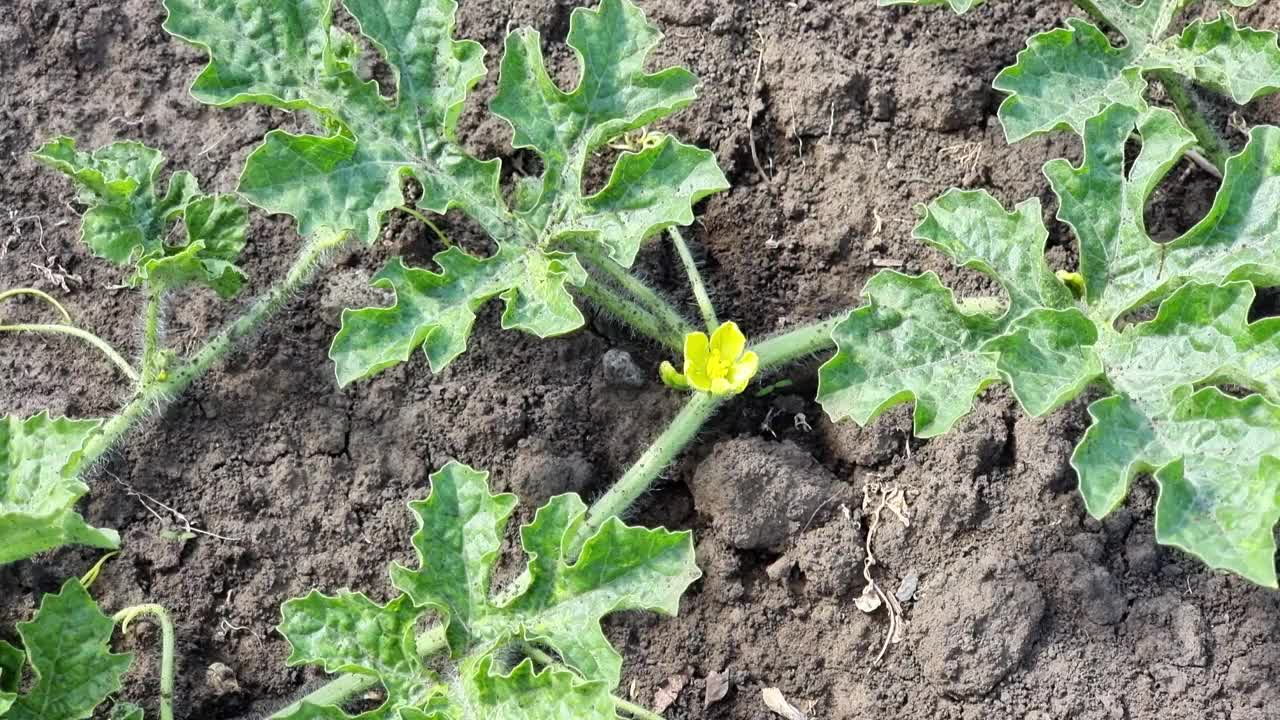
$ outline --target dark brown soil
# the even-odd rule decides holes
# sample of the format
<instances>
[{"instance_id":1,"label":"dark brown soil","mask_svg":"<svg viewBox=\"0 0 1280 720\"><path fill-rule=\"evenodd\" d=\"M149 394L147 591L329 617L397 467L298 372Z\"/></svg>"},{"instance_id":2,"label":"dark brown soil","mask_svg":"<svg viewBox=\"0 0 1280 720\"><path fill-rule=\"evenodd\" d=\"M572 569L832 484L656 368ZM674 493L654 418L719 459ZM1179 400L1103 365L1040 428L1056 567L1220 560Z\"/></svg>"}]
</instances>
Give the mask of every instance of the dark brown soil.
<instances>
[{"instance_id":1,"label":"dark brown soil","mask_svg":"<svg viewBox=\"0 0 1280 720\"><path fill-rule=\"evenodd\" d=\"M670 677L691 668L692 678L666 717L769 719L760 690L774 686L813 718L1273 719L1280 694L1280 595L1213 571L1152 541L1152 486L1140 483L1129 506L1101 524L1088 519L1074 490L1069 454L1087 421L1080 402L1041 422L1023 417L1006 391L991 390L951 435L930 442L908 440L908 412L899 409L869 429L831 425L813 402L813 368L800 368L786 393L730 405L636 513L636 521L695 530L704 578L687 597L680 619L627 616L610 625L629 662L622 691L647 704ZM664 355L600 322L573 337L545 342L498 330L493 307L482 316L470 352L435 378L420 359L343 392L324 356L341 308L375 299L366 279L391 256L404 253L420 262L438 247L421 227L396 218L373 249L352 250L257 338L134 437L97 472L84 512L93 523L122 529L124 548L94 587L108 608L144 601L164 603L179 620L179 718L257 718L320 680L314 671L285 668L286 645L273 629L281 602L315 587L387 593L386 563L410 558L408 501L425 495L427 472L453 457L494 472L495 485L535 502L567 489L595 495L620 474L680 403L651 372ZM1006 204L1039 196L1049 217L1056 207L1038 168L1049 157L1078 155L1078 141L1066 134L1007 147L994 112L1000 98L988 85L1034 30L1050 28L1071 12L1069 3L995 0L971 15L877 8L872 0L645 0L646 10L668 33L660 60L688 64L706 82L702 100L663 128L716 151L735 189L706 203L695 232L722 314L760 335L857 304L860 286L882 265L937 272L963 292L990 292L989 284L911 240L912 206L954 185L988 188ZM67 184L27 157L42 139L68 132L90 147L124 136L146 140L216 189L232 188L244 158L265 131L288 117L264 109L205 109L185 93L203 58L162 33L159 0L0 0L0 277L2 286L33 285L55 292L82 322L121 347L136 346L138 297L112 288L121 274L81 248ZM60 339L0 337L0 409L105 416L125 397L126 386L99 357ZM886 518L875 538L881 578L891 592L915 575L902 641L875 667L886 618L857 611L867 521L860 504L868 482L905 489L911 526ZM551 43L562 41L575 0L464 1L460 31L496 53L506 26L534 25ZM90 567L94 552L66 549L0 571L0 637L64 579ZM1160 191L1152 213L1156 228L1183 228L1208 206L1214 181L1185 164ZM288 222L258 215L247 257L254 292L266 287L299 243ZM205 293L175 299L167 335L176 346L195 342L237 312ZM475 151L513 161L506 125L481 111L492 83L478 92L463 123ZM165 529L115 478L232 539L166 540ZM123 644L142 653L126 694L153 698L156 636L140 628ZM648 381L640 388L606 382L602 358L613 347L631 351ZM650 248L640 262L653 281L682 297L678 263L665 248ZM1280 27L1277 4L1264 3L1240 15L1255 26ZM708 675L728 676L728 696L703 709ZM1053 225L1051 259L1064 265L1073 257L1062 226ZM1280 121L1280 103L1264 102L1244 113L1250 122ZM49 283L36 264L76 274L66 291ZM748 112L760 161L770 179L760 177L751 158ZM552 43L550 57L566 73L571 55ZM452 234L479 242L456 217L445 222ZM759 88L751 84L762 38L766 49ZM36 306L16 304L3 312L32 315Z\"/></svg>"}]
</instances>

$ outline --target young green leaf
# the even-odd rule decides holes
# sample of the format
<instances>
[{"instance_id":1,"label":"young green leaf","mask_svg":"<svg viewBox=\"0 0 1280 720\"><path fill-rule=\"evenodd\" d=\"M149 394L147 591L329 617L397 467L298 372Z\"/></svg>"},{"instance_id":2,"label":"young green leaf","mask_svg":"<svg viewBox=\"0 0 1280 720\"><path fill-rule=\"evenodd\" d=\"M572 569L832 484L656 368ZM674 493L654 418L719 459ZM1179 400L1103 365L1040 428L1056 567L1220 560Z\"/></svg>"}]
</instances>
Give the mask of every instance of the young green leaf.
<instances>
[{"instance_id":1,"label":"young green leaf","mask_svg":"<svg viewBox=\"0 0 1280 720\"><path fill-rule=\"evenodd\" d=\"M401 181L411 176L424 188L416 207L439 214L455 207L474 219L495 242L497 251L483 259L454 247L434 257L440 272L407 268L397 259L374 281L397 292L394 306L347 311L330 352L341 384L365 378L408 357L420 346L437 372L463 351L478 309L495 296L507 303L502 325L544 337L568 333L584 323L568 289L587 280L569 245L587 241L627 266L644 238L671 225L691 223L693 203L728 186L711 153L670 140L619 157L609 183L595 195L586 193L583 175L592 153L617 136L660 119L692 102L696 81L677 67L648 75L643 64L661 36L629 0L603 0L599 9L573 11L568 42L581 59L581 78L573 92L560 91L544 70L536 32L516 31L508 39L493 110L513 125L516 146L533 148L544 161L540 179L520 181L514 209L500 193L498 160L479 161L458 144L454 127L467 93L485 73L478 44L452 39L456 3L451 0L403 0L389 5L369 0L346 0L345 7L396 75L396 96L388 99L375 82L359 80L355 40L331 25L332 4L323 1L242 3L231 0L167 0L166 30L210 52L210 64L191 87L198 100L220 105L255 102L314 113L331 134L320 136L273 131L250 157L239 189L251 202L271 211L294 215L304 236L321 231L350 232L370 243L379 235L386 212L405 204Z\"/></svg>"},{"instance_id":2,"label":"young green leaf","mask_svg":"<svg viewBox=\"0 0 1280 720\"><path fill-rule=\"evenodd\" d=\"M34 681L27 692L21 694L16 684L8 684L9 671L13 671L13 647L6 644L0 650L0 702L7 692L11 704L4 716L6 720L78 720L91 717L95 708L121 687L120 679L130 666L132 655L111 653L108 645L115 623L103 613L76 578L65 583L59 593L45 595L34 620L17 626L26 653L19 652L19 657L25 656L34 674Z\"/></svg>"},{"instance_id":3,"label":"young green leaf","mask_svg":"<svg viewBox=\"0 0 1280 720\"><path fill-rule=\"evenodd\" d=\"M117 142L90 153L80 152L72 138L60 137L39 148L33 157L72 178L79 192L79 200L89 207L82 220L82 239L94 253L117 264L138 266L129 281L134 287L148 282L157 291L173 290L191 284L204 284L226 298L235 295L246 277L234 263L245 243L247 212L231 195L202 195L194 176L184 171L175 172L164 195L158 193L158 177L165 161L159 152L136 142ZM186 241L177 245L168 241L169 225L177 219L184 219L187 232Z\"/></svg>"},{"instance_id":4,"label":"young green leaf","mask_svg":"<svg viewBox=\"0 0 1280 720\"><path fill-rule=\"evenodd\" d=\"M490 585L508 520L515 507L515 496L489 494L486 474L455 462L432 475L432 492L426 500L411 504L420 524L413 538L421 568L393 564L390 577L402 594L383 607L359 593L343 592L333 598L316 592L284 604L280 630L293 647L290 664L317 663L330 672L358 672L378 676L388 694L378 718L416 710L425 717L466 718L614 717L609 692L619 683L621 659L600 629L600 618L614 612L643 609L674 615L681 593L699 576L689 534L629 527L614 518L588 539L576 561L568 555L587 508L572 494L553 498L520 533L529 560L528 572L512 590L496 598ZM424 665L415 648L415 631L426 614L439 617L450 653L460 663L462 682L446 683ZM540 673L527 661L504 673L496 670L496 659L529 644L549 648L557 663ZM306 706L295 717L347 718L340 709ZM574 709L577 715L537 715L555 708ZM510 714L519 705L528 715Z\"/></svg>"},{"instance_id":5,"label":"young green leaf","mask_svg":"<svg viewBox=\"0 0 1280 720\"><path fill-rule=\"evenodd\" d=\"M25 420L11 416L0 418L0 563L7 563L67 544L81 544L102 548L116 548L120 542L115 531L90 527L72 507L89 489L78 477L81 467L81 453L85 445L102 424L100 420L55 419L42 412Z\"/></svg>"},{"instance_id":6,"label":"young green leaf","mask_svg":"<svg viewBox=\"0 0 1280 720\"><path fill-rule=\"evenodd\" d=\"M925 437L945 430L970 408L975 394L997 377L1010 384L1021 405L1034 416L1051 412L1099 381L1114 394L1091 405L1094 423L1072 457L1088 511L1100 518L1118 507L1136 474L1152 473L1160 487L1156 523L1157 539L1261 584L1275 586L1273 530L1280 508L1280 320L1248 321L1255 286L1280 286L1280 248L1274 240L1274 197L1280 195L1279 128L1256 127L1245 150L1228 160L1222 185L1207 216L1176 240L1161 245L1147 235L1143 217L1150 194L1194 141L1169 111L1114 105L1085 123L1085 158L1078 168L1058 159L1044 166L1059 202L1059 215L1079 240L1083 296L1079 305L1048 281L1038 204L1027 207L1026 223L1015 223L986 194L951 192L928 206L915 234L958 262L997 279L1011 298L1006 313L966 314L932 274L914 278L887 271L870 280L865 293L868 303L835 327L838 354L820 370L819 398L830 415L866 422L893 405L915 400L917 432ZM1117 322L1148 308L1156 308L1154 318L1116 329ZM1140 153L1126 164L1125 145L1136 130L1143 141ZM1253 394L1237 399L1211 385L1229 385ZM928 294L902 294L909 287L929 288Z\"/></svg>"}]
</instances>

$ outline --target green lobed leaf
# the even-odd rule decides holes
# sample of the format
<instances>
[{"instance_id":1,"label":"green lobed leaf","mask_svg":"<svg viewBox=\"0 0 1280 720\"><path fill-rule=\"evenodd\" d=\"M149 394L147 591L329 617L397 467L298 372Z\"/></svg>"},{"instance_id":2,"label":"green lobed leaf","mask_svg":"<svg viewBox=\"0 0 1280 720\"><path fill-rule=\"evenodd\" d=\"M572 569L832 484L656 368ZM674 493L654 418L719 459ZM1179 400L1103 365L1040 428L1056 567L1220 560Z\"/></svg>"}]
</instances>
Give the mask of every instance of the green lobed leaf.
<instances>
[{"instance_id":1,"label":"green lobed leaf","mask_svg":"<svg viewBox=\"0 0 1280 720\"><path fill-rule=\"evenodd\" d=\"M284 604L281 631L293 648L289 663L319 664L330 672L357 672L378 676L387 692L387 700L371 717L507 720L524 717L614 717L610 693L620 680L620 658L600 629L600 618L615 611L644 610L673 614L683 591L699 577L689 533L628 527L613 518L587 539L575 562L569 562L587 508L576 495L554 497L521 532L522 544L529 557L529 571L513 589L495 598L491 578L516 501L513 495L490 495L485 474L453 461L431 476L432 490L427 500L411 503L420 525L412 538L421 568L391 565L392 584L404 594L382 607L359 593L343 592L331 598L316 592ZM416 656L414 633L429 613L440 618L452 656L460 663L462 680L444 685ZM538 673L526 662L506 672L498 671L494 659L511 655L508 649L532 643L549 649L563 663ZM339 708L306 706L291 718L347 718Z\"/></svg>"},{"instance_id":2,"label":"green lobed leaf","mask_svg":"<svg viewBox=\"0 0 1280 720\"><path fill-rule=\"evenodd\" d=\"M583 187L584 170L593 152L618 135L660 119L692 102L696 80L678 67L646 74L643 64L661 36L629 0L604 0L598 10L574 10L568 39L582 63L580 83L572 92L562 92L544 72L537 32L520 30L509 36L493 110L513 125L517 147L533 147L544 159L541 178L519 180L515 210L501 196L499 162L474 159L456 140L455 127L465 96L485 73L479 44L452 40L456 4L451 0L346 0L345 6L396 76L396 96L385 98L376 82L361 80L355 71L360 60L354 39L332 26L329 2L286 0L246 3L229 0L167 0L166 30L208 51L212 58L191 89L201 101L222 105L254 102L314 113L329 135L299 135L273 130L248 160L239 189L256 206L296 217L301 233L351 232L369 244L379 236L386 212L405 204L401 181L412 176L424 189L416 207L441 214L455 207L475 220L498 246L495 255L482 259L454 249L435 257L442 272L408 269L396 259L376 282L396 282L397 305L349 312L330 352L341 383L368 377L422 349L437 372L464 349L477 308L497 295L508 301L503 324L545 337L569 332L584 323L566 287L586 278L566 244L588 241L627 266L644 238L670 226L692 222L692 204L728 186L711 153L670 140L618 158L610 183L592 196Z\"/></svg>"},{"instance_id":3,"label":"green lobed leaf","mask_svg":"<svg viewBox=\"0 0 1280 720\"><path fill-rule=\"evenodd\" d=\"M1111 381L1117 390L1129 397L1147 404L1164 405L1171 392L1186 385L1232 384L1260 394L1273 402L1280 402L1280 318L1269 318L1250 324L1248 318L1255 295L1254 287L1248 282L1231 282L1221 285L1191 283L1181 287L1162 303L1154 319L1127 328L1107 346L1105 362L1111 369Z\"/></svg>"},{"instance_id":4,"label":"green lobed leaf","mask_svg":"<svg viewBox=\"0 0 1280 720\"><path fill-rule=\"evenodd\" d=\"M395 564L392 569L393 584L420 604L443 609L450 646L456 655L475 647L490 647L521 635L548 642L568 665L590 680L604 680L613 688L619 681L621 659L600 630L600 619L608 614L629 609L675 614L681 593L698 577L689 534L629 527L612 518L584 544L577 561L569 565L568 546L586 509L576 496L555 497L520 534L525 550L533 555L528 584L506 604L493 600L489 583L505 524L515 502L511 496L488 496L486 475L453 462L432 476L432 497L411 505L419 516L420 529L413 537L422 568L414 570ZM469 530L465 537L459 532L464 525Z\"/></svg>"},{"instance_id":5,"label":"green lobed leaf","mask_svg":"<svg viewBox=\"0 0 1280 720\"><path fill-rule=\"evenodd\" d=\"M43 412L26 419L9 416L0 419L0 563L7 563L67 544L80 544L103 548L118 548L119 538L115 531L90 527L72 507L89 489L78 477L81 467L81 453L85 445L102 424L102 420L73 420L65 418L52 418Z\"/></svg>"},{"instance_id":6,"label":"green lobed leaf","mask_svg":"<svg viewBox=\"0 0 1280 720\"><path fill-rule=\"evenodd\" d=\"M497 295L506 302L501 325L507 329L517 328L544 337L569 333L585 322L566 286L584 283L587 274L574 255L560 252L523 251L511 245L500 245L496 255L481 260L455 247L434 256L440 273L405 266L398 257L375 277L374 285L395 290L396 305L342 311L342 326L335 337L329 353L341 386L372 376L383 369L407 361L415 350L421 347L433 371L440 371L465 350L479 307Z\"/></svg>"},{"instance_id":7,"label":"green lobed leaf","mask_svg":"<svg viewBox=\"0 0 1280 720\"><path fill-rule=\"evenodd\" d=\"M1256 127L1243 151L1228 160L1222 185L1207 216L1176 240L1161 245L1150 239L1142 216L1151 193L1194 140L1171 112L1155 109L1143 114L1116 105L1086 124L1085 159L1078 169L1061 159L1046 164L1045 172L1060 200L1059 217L1071 227L1081 243L1081 269L1086 285L1089 315L1100 323L1111 323L1127 311L1165 295L1185 282L1218 283L1243 278L1269 286L1280 279L1280 246L1272 241L1277 227L1273 198L1280 194L1280 167L1273 160L1280 145L1280 128ZM1144 144L1132 167L1125 173L1124 146L1136 126Z\"/></svg>"},{"instance_id":8,"label":"green lobed leaf","mask_svg":"<svg viewBox=\"0 0 1280 720\"><path fill-rule=\"evenodd\" d=\"M144 720L144 712L142 708L131 703L117 703L112 708L110 715L111 720Z\"/></svg>"},{"instance_id":9,"label":"green lobed leaf","mask_svg":"<svg viewBox=\"0 0 1280 720\"><path fill-rule=\"evenodd\" d=\"M155 291L164 292L178 289L191 284L204 284L226 299L236 295L247 277L234 263L245 245L248 216L247 210L231 195L200 196L185 206L184 215L188 243L181 246L166 246L141 258L132 285L146 284Z\"/></svg>"},{"instance_id":10,"label":"green lobed leaf","mask_svg":"<svg viewBox=\"0 0 1280 720\"><path fill-rule=\"evenodd\" d=\"M156 291L174 290L192 284L204 284L225 297L234 296L244 281L244 273L233 264L245 244L247 213L232 195L203 196L194 177L186 171L175 172L164 195L158 193L158 176L165 162L160 152L136 142L118 142L88 153L77 150L75 140L61 136L38 149L33 157L70 177L79 191L79 200L88 206L82 221L82 239L97 255L120 265L137 264L129 283L136 286L148 281ZM170 223L182 219L187 229L187 241L176 245L168 241Z\"/></svg>"},{"instance_id":11,"label":"green lobed leaf","mask_svg":"<svg viewBox=\"0 0 1280 720\"><path fill-rule=\"evenodd\" d=\"M572 673L552 667L538 673L530 660L525 660L505 674L494 669L492 656L485 656L463 668L468 698L474 698L476 707L463 709L460 718L480 718L484 720L546 720L552 718L571 718L575 720L615 720L617 716L609 686L602 682L580 683Z\"/></svg>"},{"instance_id":12,"label":"green lobed leaf","mask_svg":"<svg viewBox=\"0 0 1280 720\"><path fill-rule=\"evenodd\" d=\"M1011 213L1006 213L997 201L984 191L966 191L953 189L926 206L917 209L923 217L914 230L916 236L945 254L958 265L979 271L997 280L1009 297L1008 317L1016 318L1035 308L1068 308L1073 301L1070 291L1048 268L1043 255L1048 232L1043 223L1041 204L1035 199L1024 202Z\"/></svg>"},{"instance_id":13,"label":"green lobed leaf","mask_svg":"<svg viewBox=\"0 0 1280 720\"><path fill-rule=\"evenodd\" d=\"M1280 51L1274 33L1238 27L1232 17L1225 13L1212 22L1193 21L1181 34L1162 40L1186 0L1148 0L1136 6L1121 0L1103 0L1096 3L1100 12L1124 38L1123 46L1116 48L1096 25L1079 18L1068 19L1066 27L1034 35L1013 65L998 74L993 86L1008 95L998 112L1009 142L1067 127L1083 135L1085 121L1115 102L1139 111L1146 110L1144 72L1169 71L1229 96L1241 104L1280 90Z\"/></svg>"},{"instance_id":14,"label":"green lobed leaf","mask_svg":"<svg viewBox=\"0 0 1280 720\"><path fill-rule=\"evenodd\" d=\"M1016 397L1029 414L1039 417L1048 414L1075 398L1089 385L1103 375L1103 364L1094 347L1098 341L1098 327L1076 308L1062 310L1043 308L1030 312L1013 323L1006 333L988 342L983 349L998 354L996 365L1003 379L1011 386Z\"/></svg>"},{"instance_id":15,"label":"green lobed leaf","mask_svg":"<svg viewBox=\"0 0 1280 720\"><path fill-rule=\"evenodd\" d=\"M356 673L378 677L387 693L386 709L396 706L423 707L435 696L442 694L445 689L436 673L425 667L415 648L415 639L418 621L427 610L416 607L407 596L402 595L382 607L361 594L344 591L331 597L314 590L305 597L287 601L282 607L282 621L278 630L290 641L291 653L287 661L290 665L317 664L330 673ZM331 711L311 705L314 711L322 713ZM314 717L305 713L296 717Z\"/></svg>"},{"instance_id":16,"label":"green lobed leaf","mask_svg":"<svg viewBox=\"0 0 1280 720\"><path fill-rule=\"evenodd\" d=\"M1208 22L1197 20L1190 24L1181 35L1168 39L1152 50L1144 65L1150 69L1170 69L1216 91L1229 96L1238 104L1246 104L1257 98L1280 91L1280 49L1275 32L1238 28L1232 15L1222 13L1218 19Z\"/></svg>"},{"instance_id":17,"label":"green lobed leaf","mask_svg":"<svg viewBox=\"0 0 1280 720\"><path fill-rule=\"evenodd\" d=\"M1069 225L1080 244L1079 300L1067 299L1044 261L1038 202L1008 215L986 194L951 191L927 207L915 235L963 265L996 279L1010 296L1005 315L964 313L975 301L956 301L932 274L913 279L888 270L871 279L865 292L866 302L833 330L838 352L820 371L819 399L833 418L850 417L864 424L893 404L915 400L917 433L925 437L945 430L969 409L975 393L999 377L1010 385L1023 408L1035 416L1049 413L1099 382L1110 394L1089 407L1094 421L1073 456L1086 508L1099 518L1118 507L1136 475L1151 474L1160 486L1156 538L1258 583L1275 587L1273 528L1280 515L1280 340L1280 318L1249 322L1256 287L1280 286L1280 236L1274 198L1280 197L1280 129L1257 127L1243 151L1228 160L1222 185L1206 217L1177 239L1161 244L1149 237L1143 219L1151 193L1194 142L1170 111L1113 105L1085 123L1085 153L1079 167L1058 159L1044 166L1059 202L1059 218ZM1138 154L1125 159L1135 129L1142 141ZM1216 386L1248 394L1237 399Z\"/></svg>"},{"instance_id":18,"label":"green lobed leaf","mask_svg":"<svg viewBox=\"0 0 1280 720\"><path fill-rule=\"evenodd\" d=\"M1140 473L1153 473L1161 488L1156 510L1157 541L1187 550L1212 567L1230 570L1256 583L1276 588L1274 526L1280 515L1280 408L1257 394L1240 400L1211 387L1195 392L1185 385L1173 394L1167 406L1146 410L1123 396L1112 396L1089 406L1094 422L1073 455L1072 462L1079 475L1081 493L1091 514L1102 517L1120 504L1133 478Z\"/></svg>"},{"instance_id":19,"label":"green lobed leaf","mask_svg":"<svg viewBox=\"0 0 1280 720\"><path fill-rule=\"evenodd\" d=\"M91 717L95 708L121 687L121 678L131 664L132 654L112 654L108 645L115 623L103 613L76 578L66 581L59 593L45 595L34 620L17 625L35 681L25 694L18 694L4 717L8 720L78 720Z\"/></svg>"},{"instance_id":20,"label":"green lobed leaf","mask_svg":"<svg viewBox=\"0 0 1280 720\"><path fill-rule=\"evenodd\" d=\"M1014 65L1003 70L995 79L992 87L1007 94L998 111L1008 142L1013 143L1039 133L1068 128L1082 134L1084 122L1114 102L1145 109L1144 94L1147 86L1140 69L1132 64L1132 50L1113 48L1105 35L1089 22L1073 18L1068 21L1068 27L1037 34L1030 39Z\"/></svg>"},{"instance_id":21,"label":"green lobed leaf","mask_svg":"<svg viewBox=\"0 0 1280 720\"><path fill-rule=\"evenodd\" d=\"M959 418L971 411L974 397L998 377L995 355L982 349L986 343L999 335L1001 324L997 317L983 313L966 314L957 306L952 292L932 273L913 277L894 272L882 272L870 279L862 294L867 304L853 312L832 331L838 352L820 368L817 398L833 421L849 418L864 426L895 405L915 401L914 430L919 437L932 437L947 432Z\"/></svg>"}]
</instances>

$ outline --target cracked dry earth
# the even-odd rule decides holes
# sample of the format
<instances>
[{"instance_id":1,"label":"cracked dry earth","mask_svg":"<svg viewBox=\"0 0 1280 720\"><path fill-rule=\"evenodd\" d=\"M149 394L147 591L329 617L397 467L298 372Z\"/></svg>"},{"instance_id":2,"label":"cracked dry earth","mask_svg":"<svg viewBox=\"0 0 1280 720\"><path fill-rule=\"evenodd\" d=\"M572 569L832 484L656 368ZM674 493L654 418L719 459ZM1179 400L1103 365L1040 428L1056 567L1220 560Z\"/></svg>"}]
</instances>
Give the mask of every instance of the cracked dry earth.
<instances>
[{"instance_id":1,"label":"cracked dry earth","mask_svg":"<svg viewBox=\"0 0 1280 720\"><path fill-rule=\"evenodd\" d=\"M829 424L813 401L813 367L798 368L785 392L731 404L637 511L633 520L695 530L704 578L690 591L678 620L632 615L610 621L608 631L629 659L622 691L647 704L674 675L690 676L666 718L765 720L761 688L775 687L812 718L1083 720L1162 718L1264 720L1280 713L1280 595L1211 571L1152 540L1152 485L1140 483L1128 506L1101 524L1086 518L1067 458L1088 421L1081 401L1041 421L1024 418L1004 390L990 390L951 435L926 442L908 439L908 412L900 408L867 429ZM408 501L425 495L427 472L453 457L493 472L496 488L520 493L523 513L559 491L597 495L639 453L680 402L655 381L662 353L599 320L572 337L543 342L498 330L494 306L481 315L470 352L437 377L419 359L344 391L336 388L325 354L342 308L378 299L367 278L394 254L422 263L439 247L425 229L397 217L372 249L350 249L270 326L125 445L102 467L82 508L91 523L121 529L125 546L94 587L108 608L145 601L164 603L179 622L179 718L209 720L258 717L321 680L316 671L284 667L285 643L273 630L280 603L313 587L352 587L385 597L387 562L410 557ZM872 1L640 0L668 36L657 60L689 65L706 83L700 100L662 128L715 151L735 189L705 202L693 233L723 315L757 335L857 304L861 285L880 267L935 271L960 292L990 292L988 284L911 240L912 206L955 186L989 189L1006 204L1039 196L1049 220L1055 207L1038 167L1050 157L1078 157L1078 141L1066 134L1006 146L989 82L1032 34L1070 15L1069 3L994 1L969 15L877 8ZM94 146L122 136L145 140L216 189L232 188L245 157L265 131L291 119L259 108L212 110L191 100L184 89L203 62L198 53L164 36L158 0L0 0L0 236L2 285L34 285L55 293L84 323L121 347L136 346L138 297L109 289L119 274L80 248L67 183L31 162L28 151L58 132ZM96 355L59 339L0 340L0 404L6 412L101 416L120 402L126 387ZM874 541L888 591L916 576L901 640L875 668L886 618L857 611L867 520L860 503L868 483L903 489L911 524L883 521ZM553 68L571 78L572 59L562 42L575 0L462 1L460 34L482 42L495 60L506 26L533 25L542 31ZM0 569L0 628L27 617L43 594L94 562L94 553L66 549ZM1214 180L1186 164L1157 192L1150 223L1171 233L1194 222L1213 199ZM299 243L288 222L257 213L246 256L254 292L267 286ZM175 299L167 337L178 347L195 342L236 312L205 293ZM483 112L493 76L469 103L461 134L477 153L520 164L503 122ZM226 538L171 539L125 486L158 499ZM154 635L140 628L123 644L142 653L125 696L155 696ZM684 302L678 260L663 246L642 252L641 269ZM619 381L603 360L609 350L627 350L644 373L639 387ZM1280 28L1280 5L1264 2L1239 14L1253 26ZM1051 262L1072 263L1070 238L1052 222ZM1249 122L1280 122L1274 100L1244 110ZM474 228L451 215L445 231L482 249ZM708 678L729 680L727 696L704 708ZM63 289L41 267L69 277Z\"/></svg>"}]
</instances>

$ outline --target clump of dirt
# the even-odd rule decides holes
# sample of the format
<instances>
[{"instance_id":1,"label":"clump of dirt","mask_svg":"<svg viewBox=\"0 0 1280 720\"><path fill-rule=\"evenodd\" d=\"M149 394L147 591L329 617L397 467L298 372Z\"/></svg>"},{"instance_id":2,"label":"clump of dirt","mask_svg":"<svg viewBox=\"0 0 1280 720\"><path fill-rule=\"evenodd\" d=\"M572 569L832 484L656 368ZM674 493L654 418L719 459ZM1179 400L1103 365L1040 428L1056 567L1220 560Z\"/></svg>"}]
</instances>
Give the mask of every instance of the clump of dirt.
<instances>
[{"instance_id":1,"label":"clump of dirt","mask_svg":"<svg viewBox=\"0 0 1280 720\"><path fill-rule=\"evenodd\" d=\"M1087 517L1076 493L1069 453L1089 422L1083 400L1042 419L1025 418L1005 389L986 392L950 435L927 441L910 438L910 408L895 409L866 429L827 421L813 402L813 363L780 376L796 383L780 397L740 399L727 406L661 487L642 500L629 521L694 530L703 577L672 619L628 613L607 626L627 660L622 692L642 703L691 667L689 682L664 715L670 720L767 720L760 689L773 686L813 718L1084 720L1163 717L1262 720L1275 714L1280 595L1214 572L1153 540L1153 485L1139 481L1126 508L1100 523ZM412 519L404 504L427 494L427 473L454 458L491 471L494 488L520 493L523 517L552 493L602 493L678 410L681 399L657 383L656 365L668 356L596 316L580 334L543 341L499 329L500 308L485 307L466 355L434 377L420 357L346 390L336 388L326 352L342 309L381 301L367 281L393 255L424 266L440 244L427 229L396 215L372 247L351 248L271 325L99 467L82 510L92 524L120 528L125 544L93 588L109 609L143 601L165 604L178 622L179 718L213 720L259 717L322 680L318 670L286 667L287 647L275 630L281 602L313 589L360 588L379 601L389 596L386 563L409 560ZM704 203L690 233L721 314L757 337L853 306L865 281L880 269L937 273L961 294L998 294L997 286L910 239L914 206L954 186L987 189L1007 205L1033 196L1043 200L1054 267L1074 266L1075 253L1038 167L1050 157L1079 158L1079 140L1064 132L1007 146L995 114L1000 98L988 85L1034 32L1060 25L1071 3L988 2L966 16L859 1L638 0L668 35L655 62L687 64L704 82L701 99L659 129L715 151L734 188ZM85 148L128 137L158 146L211 189L232 190L246 156L270 127L298 128L286 114L260 108L207 109L185 93L204 56L164 35L158 0L15 0L0 17L0 158L0 279L53 292L79 320L117 346L136 350L138 297L114 289L122 275L81 246L67 183L31 162L28 153L51 135L71 133ZM104 417L128 391L101 358L63 338L0 337L0 406L6 412ZM215 330L279 275L299 242L289 220L256 213L246 257L251 285L235 304L199 292L173 299L166 338L182 348ZM890 591L917 577L902 640L873 668L886 631L884 615L855 610L866 529L855 501L870 482L903 489L913 523L883 522L876 536L877 581ZM484 43L494 68L507 26L541 29L550 68L567 87L574 81L575 55L562 45L575 1L462 2L459 34ZM91 566L98 554L73 547L0 569L0 637L31 614L42 595ZM1165 237L1199 219L1216 182L1185 162L1156 191L1149 224ZM513 167L528 160L510 148L510 127L483 110L494 89L493 73L467 105L460 134L474 151ZM692 312L679 258L660 242L640 254L639 271ZM140 654L124 695L155 698L155 634L139 625L120 646ZM161 534L176 521L151 515L124 486L156 498L221 536L172 540ZM1280 5L1261 3L1239 12L1242 25L1280 28ZM452 214L439 224L466 247L488 247L471 224ZM1280 122L1280 101L1268 99L1241 111L1247 123ZM703 707L711 677L729 679L726 697ZM0 307L5 317L32 317L36 304Z\"/></svg>"},{"instance_id":2,"label":"clump of dirt","mask_svg":"<svg viewBox=\"0 0 1280 720\"><path fill-rule=\"evenodd\" d=\"M811 520L820 507L836 499L841 493L837 480L808 453L789 441L772 442L756 437L729 440L718 443L694 472L691 484L695 508L710 521L731 546L741 550L777 549Z\"/></svg>"}]
</instances>

